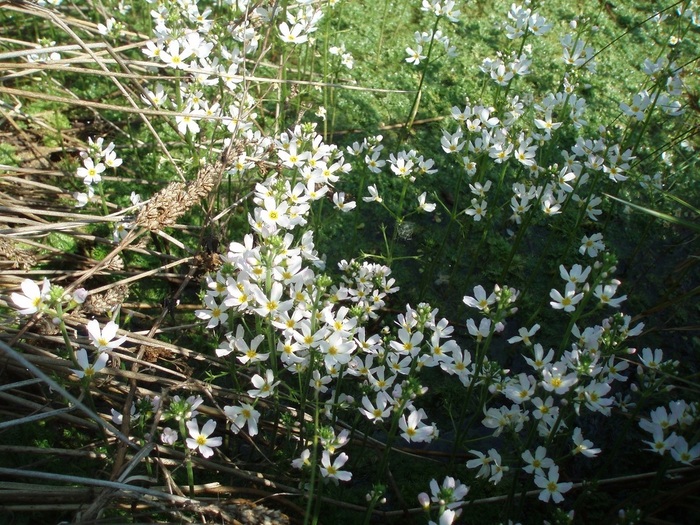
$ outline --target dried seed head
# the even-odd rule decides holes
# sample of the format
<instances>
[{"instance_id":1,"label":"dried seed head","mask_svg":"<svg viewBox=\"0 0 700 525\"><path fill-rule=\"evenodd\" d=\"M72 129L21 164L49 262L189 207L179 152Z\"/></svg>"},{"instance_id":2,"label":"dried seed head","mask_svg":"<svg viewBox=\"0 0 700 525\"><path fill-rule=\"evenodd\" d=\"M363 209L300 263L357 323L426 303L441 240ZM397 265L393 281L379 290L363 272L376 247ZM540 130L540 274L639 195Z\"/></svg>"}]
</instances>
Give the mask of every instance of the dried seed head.
<instances>
[{"instance_id":1,"label":"dried seed head","mask_svg":"<svg viewBox=\"0 0 700 525\"><path fill-rule=\"evenodd\" d=\"M136 220L136 224L152 231L161 230L176 223L178 219L203 198L207 197L219 180L224 168L223 162L218 162L212 165L205 166L199 170L195 181L188 185L178 182L171 183L153 197L141 210Z\"/></svg>"}]
</instances>

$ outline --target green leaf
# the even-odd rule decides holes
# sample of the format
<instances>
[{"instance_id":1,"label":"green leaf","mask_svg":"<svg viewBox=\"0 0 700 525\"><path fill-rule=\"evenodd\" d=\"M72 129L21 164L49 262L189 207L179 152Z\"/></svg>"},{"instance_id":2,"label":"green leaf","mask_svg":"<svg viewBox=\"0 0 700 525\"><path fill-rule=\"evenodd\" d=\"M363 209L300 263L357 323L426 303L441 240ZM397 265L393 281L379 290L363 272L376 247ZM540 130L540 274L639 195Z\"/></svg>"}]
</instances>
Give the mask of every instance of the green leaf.
<instances>
[{"instance_id":1,"label":"green leaf","mask_svg":"<svg viewBox=\"0 0 700 525\"><path fill-rule=\"evenodd\" d=\"M700 233L700 224L695 222L690 221L683 219L639 205L632 203L606 193L605 196L609 198L624 204L634 209L645 213L670 223L685 227L694 231ZM689 208L693 208L689 206Z\"/></svg>"}]
</instances>

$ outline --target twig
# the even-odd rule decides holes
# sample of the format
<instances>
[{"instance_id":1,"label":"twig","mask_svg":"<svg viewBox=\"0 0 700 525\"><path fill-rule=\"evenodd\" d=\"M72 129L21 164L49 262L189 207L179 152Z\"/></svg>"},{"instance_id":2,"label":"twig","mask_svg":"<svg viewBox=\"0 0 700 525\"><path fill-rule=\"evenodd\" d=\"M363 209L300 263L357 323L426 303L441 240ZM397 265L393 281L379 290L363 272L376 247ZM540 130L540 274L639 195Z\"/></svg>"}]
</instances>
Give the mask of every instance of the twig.
<instances>
[{"instance_id":1,"label":"twig","mask_svg":"<svg viewBox=\"0 0 700 525\"><path fill-rule=\"evenodd\" d=\"M0 350L29 370L32 374L41 379L54 391L58 393L73 404L93 421L116 436L124 443L133 448L137 449L141 448L137 444L133 443L127 436L96 414L66 390L31 363L21 354L14 350L4 342L0 341Z\"/></svg>"}]
</instances>

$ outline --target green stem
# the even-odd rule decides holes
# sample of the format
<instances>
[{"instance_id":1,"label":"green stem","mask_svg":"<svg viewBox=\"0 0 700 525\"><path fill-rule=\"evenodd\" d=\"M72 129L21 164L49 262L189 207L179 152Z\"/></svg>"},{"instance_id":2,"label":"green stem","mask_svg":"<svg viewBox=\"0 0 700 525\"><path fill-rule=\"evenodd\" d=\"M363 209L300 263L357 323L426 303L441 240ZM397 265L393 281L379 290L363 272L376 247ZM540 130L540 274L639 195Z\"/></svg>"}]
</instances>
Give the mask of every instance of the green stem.
<instances>
[{"instance_id":1,"label":"green stem","mask_svg":"<svg viewBox=\"0 0 700 525\"><path fill-rule=\"evenodd\" d=\"M419 107L421 98L423 85L427 74L427 70L429 65L432 52L434 46L435 36L441 17L437 17L434 25L428 50L421 73L418 87L412 106L411 111L407 120L405 128L406 135L411 130Z\"/></svg>"},{"instance_id":2,"label":"green stem","mask_svg":"<svg viewBox=\"0 0 700 525\"><path fill-rule=\"evenodd\" d=\"M100 194L102 212L104 216L108 215L108 208L107 208L105 196L103 184L104 183L100 182L96 184L98 191L99 196Z\"/></svg>"},{"instance_id":3,"label":"green stem","mask_svg":"<svg viewBox=\"0 0 700 525\"><path fill-rule=\"evenodd\" d=\"M185 446L186 452L185 458L185 462L187 473L189 492L190 496L194 496L194 477L191 456L191 450ZM180 432L183 440L183 442L188 434L184 419L181 418L179 421Z\"/></svg>"},{"instance_id":4,"label":"green stem","mask_svg":"<svg viewBox=\"0 0 700 525\"><path fill-rule=\"evenodd\" d=\"M314 500L314 492L317 472L319 468L318 464L319 458L319 440L317 431L319 427L319 416L320 412L319 407L319 391L314 388L314 402L315 406L314 415L314 430L311 463L311 470L309 483L309 487L307 495L307 503L304 521L304 525L308 524L309 520L312 516L312 508ZM315 523L317 519L317 516L313 516L313 522Z\"/></svg>"},{"instance_id":5,"label":"green stem","mask_svg":"<svg viewBox=\"0 0 700 525\"><path fill-rule=\"evenodd\" d=\"M379 39L375 56L378 60L382 55L382 49L383 45L385 28L387 19L388 19L387 15L389 4L389 0L384 0L384 7L381 18L381 23Z\"/></svg>"},{"instance_id":6,"label":"green stem","mask_svg":"<svg viewBox=\"0 0 700 525\"><path fill-rule=\"evenodd\" d=\"M403 400L393 414L391 426L386 441L386 446L384 450L381 462L380 462L377 474L380 479L386 473L387 469L392 445L395 439L398 428L398 424L408 400Z\"/></svg>"}]
</instances>

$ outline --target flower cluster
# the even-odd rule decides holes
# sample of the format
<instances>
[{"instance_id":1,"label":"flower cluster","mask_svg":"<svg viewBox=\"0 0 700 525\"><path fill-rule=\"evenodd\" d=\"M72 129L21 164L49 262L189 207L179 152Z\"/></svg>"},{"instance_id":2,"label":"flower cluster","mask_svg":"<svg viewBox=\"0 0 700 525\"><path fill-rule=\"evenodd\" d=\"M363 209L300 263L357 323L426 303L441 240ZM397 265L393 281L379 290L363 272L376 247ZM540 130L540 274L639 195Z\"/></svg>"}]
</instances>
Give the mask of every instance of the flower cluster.
<instances>
[{"instance_id":1,"label":"flower cluster","mask_svg":"<svg viewBox=\"0 0 700 525\"><path fill-rule=\"evenodd\" d=\"M390 298L398 289L389 266L369 258L340 260L336 278L326 273L326 257L317 251L317 223L327 220L323 204L332 203L333 212L349 213L374 202L396 222L394 237L408 239L412 234L411 214L435 212L440 196L417 187L437 171L436 161L403 144L387 156L381 134L358 141L344 149L326 143L313 124L299 124L267 137L248 83L261 63L255 53L273 41L284 46L283 64L297 51L312 52L321 22L330 19L313 1L297 0L281 7L246 3L246 16L230 22L195 1L161 2L153 5L154 38L142 49L154 68L166 69L176 82L145 86L141 99L146 106L174 109L174 126L183 141L195 146L224 128L229 136L221 141L226 175L239 178L256 169L261 175L249 198L248 234L231 241L221 258L223 264L205 278L202 304L194 315L217 339L216 358L232 366L238 385L237 397L222 409L231 432L256 437L269 431L269 416L290 408L281 418L295 428L295 468L333 482L352 480L345 447L353 436L380 430L389 449L398 437L411 444L431 443L441 431L419 401L426 392L422 372L443 373L466 391L463 416L479 399L476 418L493 437L512 438L518 447L472 451L466 466L495 486L509 477L539 488L539 500L559 504L574 486L564 469L564 458L593 459L604 453L592 440L586 423L630 406L622 391L630 360L626 341L643 329L619 312L601 321L591 317L605 307L620 309L626 298L615 275L615 262L604 241L603 192L630 188L639 143L626 147L629 138L603 128L591 135L584 77L596 71L595 50L584 38L576 19L560 40L562 77L554 89L533 94L524 84L538 58L533 44L554 26L529 5L512 4L500 29L509 46L479 64L485 93L494 92L493 100L468 100L450 110L451 120L436 142L463 182L451 214L464 239L473 228L483 234L481 247L494 231L505 230L512 241L511 261L527 228L535 222L572 230L569 241L590 264L566 260L557 270L563 282L535 301L567 314L570 322L557 349L543 345L551 326L510 326L521 292L506 286L475 286L462 302L476 314L466 318L462 335L428 303L395 308ZM700 453L689 427L697 421L697 405L676 399L639 422L650 450L689 465ZM657 107L667 116L681 116L683 69L664 57L641 65L648 80L620 110L634 126L643 126ZM163 419L176 422L176 428L163 427L160 441L209 458L222 443L212 418L200 426L198 410L202 397L172 398ZM437 29L441 21L457 22L461 13L453 0L423 0L421 10L438 18L430 31L416 31L403 59L424 75L437 50L450 58L458 52L446 33ZM121 165L113 143L91 140L77 172L87 191L74 194L80 207L91 201L107 168ZM76 375L88 381L108 364L109 353L124 342L114 321L102 326L94 319L86 328L98 356L91 364L84 348L75 352ZM456 521L469 487L449 476L418 497L426 511L437 507L440 525ZM41 286L29 280L11 298L23 314L47 313L60 319L62 299L46 280ZM641 385L662 391L664 374L675 368L659 350L644 349L638 354ZM523 351L514 363L500 363L489 349L504 334ZM336 71L349 76L355 60L343 45L326 44ZM382 172L403 189L397 206L384 197ZM362 174L356 201L343 183L358 163ZM357 435L337 427L341 411L353 411ZM113 18L98 26L100 34L115 36L121 27ZM662 187L662 175L640 180L644 187ZM119 224L114 240L123 238L131 225ZM387 305L399 314L387 324ZM326 109L320 106L315 114L325 121ZM133 406L132 420L144 410Z\"/></svg>"},{"instance_id":2,"label":"flower cluster","mask_svg":"<svg viewBox=\"0 0 700 525\"><path fill-rule=\"evenodd\" d=\"M696 403L689 404L683 400L669 402L668 408L662 405L650 411L649 418L642 418L639 422L639 427L650 435L650 440L642 441L648 445L648 450L663 455L668 451L677 462L689 465L700 457L700 442L690 446L686 438L696 439L692 430L698 419L698 407Z\"/></svg>"},{"instance_id":3,"label":"flower cluster","mask_svg":"<svg viewBox=\"0 0 700 525\"><path fill-rule=\"evenodd\" d=\"M542 489L540 500L559 502L563 500L563 494L572 488L572 483L559 481L559 467L548 454L553 443L560 443L569 436L569 454L594 458L602 451L589 440L584 438L581 428L577 427L570 433L565 422L571 418L567 414L583 417L587 413L610 417L612 408L617 402L612 395L613 383L628 381L623 372L629 368L627 360L619 357L622 341L641 332L642 325L629 329L630 318L620 314L598 325L581 330L574 324L572 331L575 340L570 349L559 355L552 349L547 350L533 339L540 329L539 325L520 328L517 335L507 341L512 344L522 343L526 346L525 361L531 370L514 376L505 373L495 374L480 373L481 381L487 381L489 391L496 396L497 406L484 407L483 426L491 430L494 436L520 434L528 427L535 429L540 440L536 448L524 450L519 457L504 458L494 447L485 454L478 450L470 450L475 457L467 462L467 467L477 469L477 475L497 484L512 467L520 464L523 471L533 476L533 482ZM474 296L465 297L464 302L472 308L480 310L486 316L478 329L473 322L473 334L478 341L488 340L511 308L509 297L517 297L517 293L506 294L507 301L503 301L502 288L487 296L482 286L474 288ZM585 282L592 270L576 265L569 270L562 266L560 270L561 276L572 286ZM482 370L489 370L488 362L484 361Z\"/></svg>"},{"instance_id":4,"label":"flower cluster","mask_svg":"<svg viewBox=\"0 0 700 525\"><path fill-rule=\"evenodd\" d=\"M86 187L85 192L77 192L72 195L77 201L76 207L80 207L84 206L93 199L95 192L95 186L99 184L102 180L102 174L108 168L118 168L122 163L122 159L118 157L115 148L115 144L111 142L105 146L103 136L94 141L90 136L87 151L83 151L79 154L82 160L83 166L78 169L76 175L81 178Z\"/></svg>"},{"instance_id":5,"label":"flower cluster","mask_svg":"<svg viewBox=\"0 0 700 525\"><path fill-rule=\"evenodd\" d=\"M40 286L30 279L25 279L21 284L22 293L13 292L10 297L22 315L46 315L51 317L53 323L65 329L64 318L66 313L84 303L89 293L83 288L79 288L71 294L67 294L62 287L50 283L48 279L44 279ZM119 327L115 322L110 321L101 329L98 321L94 319L87 323L87 330L91 345L97 350L97 357L92 364L89 360L87 350L80 348L75 352L70 348L69 353L73 363L79 368L72 370L76 376L89 382L95 374L103 370L108 364L110 356L109 352L120 347L126 340L126 336L116 338Z\"/></svg>"},{"instance_id":6,"label":"flower cluster","mask_svg":"<svg viewBox=\"0 0 700 525\"><path fill-rule=\"evenodd\" d=\"M469 487L454 479L453 477L447 476L443 481L442 485L438 485L437 480L433 479L430 483L431 495L424 492L418 495L418 501L429 516L431 504L438 506L438 521L439 525L451 525L461 514L461 509L459 508L463 503L469 491ZM429 524L435 524L435 521L429 521Z\"/></svg>"}]
</instances>

